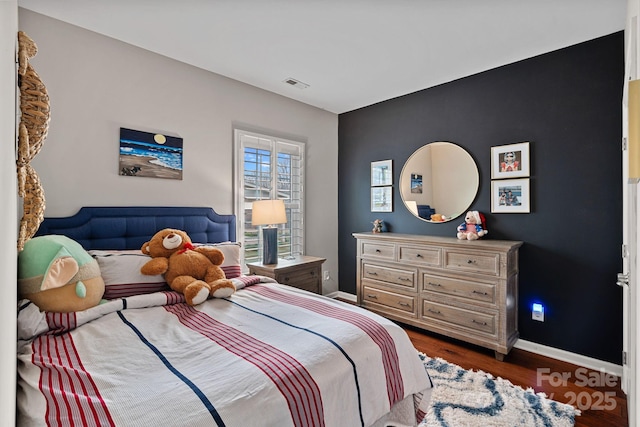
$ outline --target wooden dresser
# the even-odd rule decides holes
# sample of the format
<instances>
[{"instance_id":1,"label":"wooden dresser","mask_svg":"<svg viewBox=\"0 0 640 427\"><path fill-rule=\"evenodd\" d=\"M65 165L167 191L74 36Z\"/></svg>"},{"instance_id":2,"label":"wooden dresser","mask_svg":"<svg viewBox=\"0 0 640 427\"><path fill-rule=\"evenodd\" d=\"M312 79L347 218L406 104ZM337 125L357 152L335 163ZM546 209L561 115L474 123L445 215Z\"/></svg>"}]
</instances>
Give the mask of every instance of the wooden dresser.
<instances>
[{"instance_id":1,"label":"wooden dresser","mask_svg":"<svg viewBox=\"0 0 640 427\"><path fill-rule=\"evenodd\" d=\"M487 240L466 241L454 238L390 233L369 233L353 233L357 241L357 300L359 305L393 320L493 349L498 360L502 360L519 337L517 320L518 292L518 249L523 243L519 241Z\"/></svg>"}]
</instances>

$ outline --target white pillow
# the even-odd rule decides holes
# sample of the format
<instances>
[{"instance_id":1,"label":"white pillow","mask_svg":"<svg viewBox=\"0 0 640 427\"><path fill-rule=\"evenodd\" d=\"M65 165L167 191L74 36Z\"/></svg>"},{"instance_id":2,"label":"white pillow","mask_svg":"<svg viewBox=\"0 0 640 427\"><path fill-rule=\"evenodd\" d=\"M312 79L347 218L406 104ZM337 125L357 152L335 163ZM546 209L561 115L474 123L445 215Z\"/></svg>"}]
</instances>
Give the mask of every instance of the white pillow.
<instances>
[{"instance_id":1,"label":"white pillow","mask_svg":"<svg viewBox=\"0 0 640 427\"><path fill-rule=\"evenodd\" d=\"M102 277L105 283L104 299L113 299L127 297L135 295L146 294L170 289L162 275L145 275L140 272L142 266L152 258L144 254L139 250L90 250L89 253L97 260Z\"/></svg>"},{"instance_id":2,"label":"white pillow","mask_svg":"<svg viewBox=\"0 0 640 427\"><path fill-rule=\"evenodd\" d=\"M105 285L104 299L113 299L162 291L170 289L162 275L143 275L140 271L141 267L152 258L138 250L90 250L89 252L98 262ZM205 244L222 250L225 259L220 267L224 271L226 278L231 279L242 276L242 269L240 263L240 256L241 242L222 242L224 243ZM195 246L202 246L202 244L195 244Z\"/></svg>"},{"instance_id":3,"label":"white pillow","mask_svg":"<svg viewBox=\"0 0 640 427\"><path fill-rule=\"evenodd\" d=\"M214 247L221 250L224 256L224 260L220 267L225 273L226 278L230 279L242 276L242 268L240 262L240 258L241 242L223 242L221 243L194 244L197 246L203 246Z\"/></svg>"}]
</instances>

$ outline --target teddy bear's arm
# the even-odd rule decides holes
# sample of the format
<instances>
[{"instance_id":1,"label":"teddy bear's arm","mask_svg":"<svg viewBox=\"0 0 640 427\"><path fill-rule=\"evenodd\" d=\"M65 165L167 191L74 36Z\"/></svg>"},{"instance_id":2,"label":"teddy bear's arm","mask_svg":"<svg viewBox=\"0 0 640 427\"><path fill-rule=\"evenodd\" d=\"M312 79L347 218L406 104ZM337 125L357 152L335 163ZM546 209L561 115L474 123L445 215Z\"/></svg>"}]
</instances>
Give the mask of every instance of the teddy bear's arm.
<instances>
[{"instance_id":1,"label":"teddy bear's arm","mask_svg":"<svg viewBox=\"0 0 640 427\"><path fill-rule=\"evenodd\" d=\"M150 260L145 264L141 268L141 273L147 275L157 275L164 274L168 269L168 258L162 257L157 257L159 258L154 258Z\"/></svg>"},{"instance_id":2,"label":"teddy bear's arm","mask_svg":"<svg viewBox=\"0 0 640 427\"><path fill-rule=\"evenodd\" d=\"M200 253L204 255L215 265L220 265L224 262L224 257L223 253L219 249L205 246L201 246L194 249L195 251Z\"/></svg>"}]
</instances>

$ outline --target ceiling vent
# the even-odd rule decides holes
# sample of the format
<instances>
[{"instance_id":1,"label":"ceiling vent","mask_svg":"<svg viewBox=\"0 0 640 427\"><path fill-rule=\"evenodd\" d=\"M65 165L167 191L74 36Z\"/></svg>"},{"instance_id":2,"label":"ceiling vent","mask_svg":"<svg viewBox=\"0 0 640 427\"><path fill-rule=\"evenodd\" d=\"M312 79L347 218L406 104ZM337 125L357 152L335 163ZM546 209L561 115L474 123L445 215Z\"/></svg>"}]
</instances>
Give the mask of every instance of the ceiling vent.
<instances>
[{"instance_id":1,"label":"ceiling vent","mask_svg":"<svg viewBox=\"0 0 640 427\"><path fill-rule=\"evenodd\" d=\"M307 84L292 78L288 78L283 81L283 82L300 89L305 89L309 87L309 85Z\"/></svg>"}]
</instances>

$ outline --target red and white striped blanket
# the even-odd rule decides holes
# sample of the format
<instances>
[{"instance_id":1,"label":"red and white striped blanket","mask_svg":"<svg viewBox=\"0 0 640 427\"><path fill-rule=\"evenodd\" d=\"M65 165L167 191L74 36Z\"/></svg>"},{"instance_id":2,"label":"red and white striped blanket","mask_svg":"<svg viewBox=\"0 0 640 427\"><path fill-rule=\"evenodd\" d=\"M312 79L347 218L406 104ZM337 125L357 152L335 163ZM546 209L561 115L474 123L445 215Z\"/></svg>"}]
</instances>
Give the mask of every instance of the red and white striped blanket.
<instances>
[{"instance_id":1,"label":"red and white striped blanket","mask_svg":"<svg viewBox=\"0 0 640 427\"><path fill-rule=\"evenodd\" d=\"M426 410L432 384L414 348L403 330L386 319L354 306L279 284L259 283L239 290L227 299L213 299L194 307L185 304L182 295L169 291L117 299L82 312L64 314L42 313L26 300L19 309L18 382L18 426L211 426L369 426L390 410L394 403L414 394L416 419L421 420Z\"/></svg>"}]
</instances>

